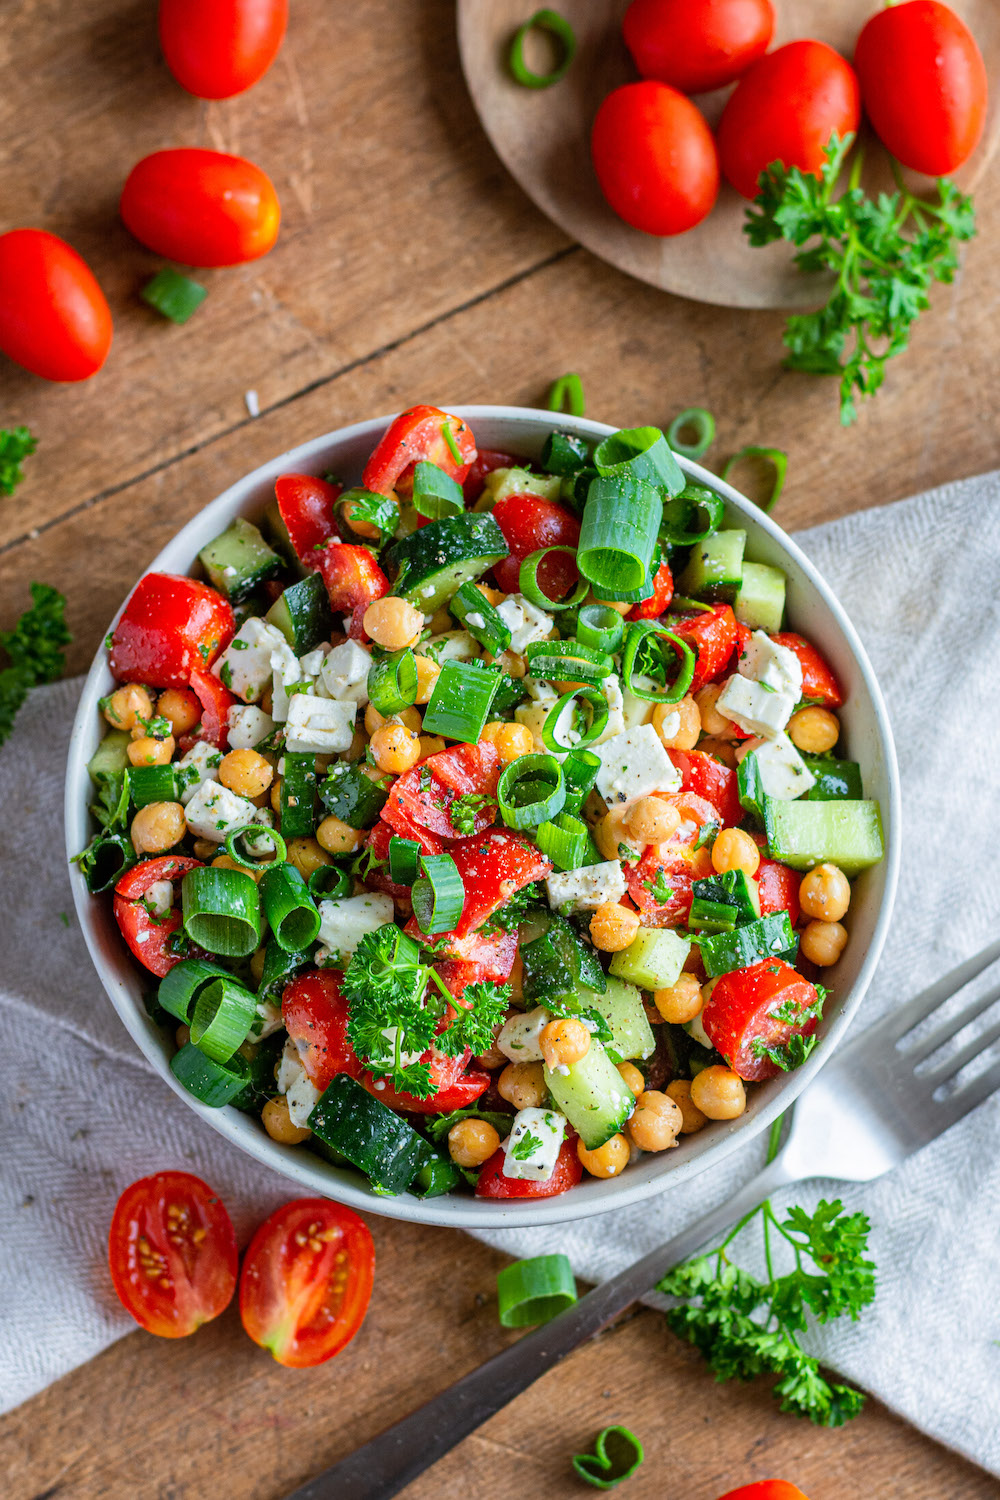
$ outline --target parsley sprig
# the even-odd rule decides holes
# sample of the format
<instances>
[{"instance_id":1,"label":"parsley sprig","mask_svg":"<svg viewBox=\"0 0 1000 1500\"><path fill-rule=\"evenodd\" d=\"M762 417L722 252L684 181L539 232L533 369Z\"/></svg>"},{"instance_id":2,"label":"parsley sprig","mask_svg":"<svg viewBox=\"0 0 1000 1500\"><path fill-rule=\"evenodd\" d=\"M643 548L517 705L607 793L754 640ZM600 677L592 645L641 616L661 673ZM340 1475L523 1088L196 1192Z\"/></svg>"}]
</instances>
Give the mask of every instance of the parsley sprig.
<instances>
[{"instance_id":1,"label":"parsley sprig","mask_svg":"<svg viewBox=\"0 0 1000 1500\"><path fill-rule=\"evenodd\" d=\"M790 1071L802 1065L811 1053L819 1039L817 1034L803 1035L801 1030L793 1030L783 1044L768 1044L761 1036L754 1039L751 1048L754 1058L767 1058L783 1071ZM772 1017L790 1026L800 1028L808 1021L821 1019L825 1002L829 992L823 985L816 985L817 998L811 1005L800 1010L791 998L786 999L770 1013Z\"/></svg>"},{"instance_id":2,"label":"parsley sprig","mask_svg":"<svg viewBox=\"0 0 1000 1500\"><path fill-rule=\"evenodd\" d=\"M947 178L937 180L938 203L915 197L904 187L898 165L892 163L899 190L870 198L860 186L863 152L855 158L845 192L834 198L837 181L855 137L833 135L826 149L827 162L820 177L775 163L762 175L760 190L743 229L754 247L784 239L797 247L816 240L794 258L803 273L832 273L835 279L826 304L815 312L791 316L786 323L787 369L839 377L841 421L846 427L857 418L857 397L872 396L884 382L887 362L907 349L912 325L928 305L933 282L951 283L957 268L957 243L970 240L976 232L973 202Z\"/></svg>"},{"instance_id":3,"label":"parsley sprig","mask_svg":"<svg viewBox=\"0 0 1000 1500\"><path fill-rule=\"evenodd\" d=\"M21 425L11 429L0 429L0 493L10 496L24 477L21 465L23 459L31 455L37 449L37 440L26 426Z\"/></svg>"},{"instance_id":4,"label":"parsley sprig","mask_svg":"<svg viewBox=\"0 0 1000 1500\"><path fill-rule=\"evenodd\" d=\"M10 658L10 665L0 671L0 745L7 739L16 715L32 686L55 681L66 667L63 649L72 639L64 619L65 598L52 586L33 582L30 587L33 604L20 618L12 631L0 633L0 645Z\"/></svg>"}]
</instances>

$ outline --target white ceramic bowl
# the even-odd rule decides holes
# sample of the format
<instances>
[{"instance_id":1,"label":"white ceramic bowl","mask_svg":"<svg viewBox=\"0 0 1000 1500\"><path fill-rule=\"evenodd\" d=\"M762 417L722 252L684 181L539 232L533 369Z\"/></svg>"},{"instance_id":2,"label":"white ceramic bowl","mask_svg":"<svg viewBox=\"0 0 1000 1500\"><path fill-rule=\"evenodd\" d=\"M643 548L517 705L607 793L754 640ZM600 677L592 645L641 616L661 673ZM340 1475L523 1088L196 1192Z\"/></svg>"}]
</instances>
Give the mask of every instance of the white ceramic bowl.
<instances>
[{"instance_id":1,"label":"white ceramic bowl","mask_svg":"<svg viewBox=\"0 0 1000 1500\"><path fill-rule=\"evenodd\" d=\"M467 1196L444 1196L424 1201L408 1194L392 1198L376 1196L358 1173L328 1164L312 1153L272 1142L256 1118L231 1108L211 1109L200 1104L176 1081L168 1066L174 1044L148 1018L140 998L149 985L120 938L108 897L91 897L76 865L71 867L77 914L101 982L132 1037L160 1075L200 1120L192 1135L207 1124L267 1166L291 1179L302 1193L327 1196L362 1210L407 1220L469 1228L536 1225L584 1217L639 1201L709 1168L766 1127L787 1108L837 1046L861 1002L882 949L895 893L900 835L898 772L885 707L868 658L833 592L791 539L757 507L700 466L680 459L690 476L720 493L726 501L726 523L747 529L749 558L781 567L787 575L789 625L818 643L848 693L842 716L849 753L861 763L866 793L880 801L886 839L886 859L857 880L852 900L849 944L829 978L834 997L821 1029L823 1039L802 1068L751 1089L747 1113L736 1122L712 1124L668 1153L646 1156L617 1180L586 1179L568 1194L545 1200L484 1201ZM380 417L322 436L282 455L237 482L194 517L151 563L151 570L186 574L200 549L240 513L256 520L273 493L274 480L284 472L334 472L353 483L390 418ZM86 679L70 742L66 786L67 852L75 855L91 836L87 807L93 798L86 766L103 732L97 700L114 686L102 646ZM453 409L470 423L480 446L537 458L553 424L597 440L615 429L596 422L522 408L483 406Z\"/></svg>"}]
</instances>

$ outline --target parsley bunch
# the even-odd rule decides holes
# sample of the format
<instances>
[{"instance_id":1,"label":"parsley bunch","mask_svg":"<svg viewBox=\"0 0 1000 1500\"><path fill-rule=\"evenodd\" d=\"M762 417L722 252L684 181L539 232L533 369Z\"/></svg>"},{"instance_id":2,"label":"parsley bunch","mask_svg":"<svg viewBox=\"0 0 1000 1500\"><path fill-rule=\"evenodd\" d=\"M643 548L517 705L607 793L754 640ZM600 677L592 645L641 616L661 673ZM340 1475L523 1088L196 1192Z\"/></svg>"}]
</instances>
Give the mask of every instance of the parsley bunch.
<instances>
[{"instance_id":1,"label":"parsley bunch","mask_svg":"<svg viewBox=\"0 0 1000 1500\"><path fill-rule=\"evenodd\" d=\"M12 631L0 633L0 645L10 657L10 665L0 672L0 745L4 742L12 729L15 717L32 686L57 680L66 666L63 648L72 641L64 619L65 598L51 586L34 582L30 586L33 604L20 618Z\"/></svg>"},{"instance_id":2,"label":"parsley bunch","mask_svg":"<svg viewBox=\"0 0 1000 1500\"><path fill-rule=\"evenodd\" d=\"M21 465L22 460L34 452L37 447L37 440L26 426L21 425L11 429L0 429L0 493L10 496L24 477Z\"/></svg>"},{"instance_id":3,"label":"parsley bunch","mask_svg":"<svg viewBox=\"0 0 1000 1500\"><path fill-rule=\"evenodd\" d=\"M833 135L826 149L827 162L820 177L775 163L762 174L755 208L748 209L744 230L753 246L763 246L782 239L798 247L817 241L794 256L796 265L806 273L832 273L835 279L826 304L815 312L789 317L783 338L789 353L785 368L840 378L841 422L847 426L857 418L856 397L872 396L884 382L887 362L907 349L912 324L927 307L933 282L952 282L958 265L956 243L970 240L975 234L974 204L947 179L938 179L938 203L916 198L904 188L897 164L892 163L899 191L870 199L860 185L862 153L855 159L846 191L834 198L836 183L855 137Z\"/></svg>"}]
</instances>

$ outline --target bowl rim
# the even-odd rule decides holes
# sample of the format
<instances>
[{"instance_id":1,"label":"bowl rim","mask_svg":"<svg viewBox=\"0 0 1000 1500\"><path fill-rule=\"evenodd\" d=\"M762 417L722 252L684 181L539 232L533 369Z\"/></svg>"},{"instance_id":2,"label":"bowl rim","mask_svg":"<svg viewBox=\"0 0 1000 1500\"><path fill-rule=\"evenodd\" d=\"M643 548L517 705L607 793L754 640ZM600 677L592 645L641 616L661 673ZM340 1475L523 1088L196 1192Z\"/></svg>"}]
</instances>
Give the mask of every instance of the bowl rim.
<instances>
[{"instance_id":1,"label":"bowl rim","mask_svg":"<svg viewBox=\"0 0 1000 1500\"><path fill-rule=\"evenodd\" d=\"M775 1081L772 1097L727 1127L719 1121L710 1145L679 1160L659 1176L630 1183L628 1175L598 1185L609 1192L590 1196L580 1189L548 1199L488 1200L447 1195L423 1200L406 1193L393 1197L377 1195L358 1174L272 1141L262 1130L247 1130L251 1117L226 1109L209 1109L191 1096L169 1070L160 1035L126 987L121 975L128 958L116 964L105 952L99 935L99 911L77 865L69 866L74 905L90 956L106 994L144 1057L188 1107L233 1145L309 1192L382 1217L478 1231L569 1222L628 1207L654 1197L706 1171L767 1129L794 1101L841 1042L864 997L884 947L896 894L901 844L901 797L897 759L886 706L869 658L843 606L813 563L767 513L709 470L679 454L677 460L688 477L712 489L791 558L832 615L859 670L871 703L876 736L884 761L889 805L882 808L885 839L883 896L857 978L824 1028L823 1041L801 1067ZM177 567L164 556L188 550L188 571L197 552L185 540L204 525L207 516L218 514L223 526L244 507L251 492L284 472L309 471L326 449L370 437L374 442L398 413L394 412L340 427L289 449L247 473L202 507L175 533L139 576ZM80 846L78 827L86 807L86 740L93 727L93 713L108 670L103 637L84 681L69 740L64 796L64 818L67 854L71 859ZM447 408L470 423L494 420L536 428L540 422L590 438L600 438L618 430L615 426L538 408L497 405L455 405ZM112 631L140 579L136 580L108 625Z\"/></svg>"}]
</instances>

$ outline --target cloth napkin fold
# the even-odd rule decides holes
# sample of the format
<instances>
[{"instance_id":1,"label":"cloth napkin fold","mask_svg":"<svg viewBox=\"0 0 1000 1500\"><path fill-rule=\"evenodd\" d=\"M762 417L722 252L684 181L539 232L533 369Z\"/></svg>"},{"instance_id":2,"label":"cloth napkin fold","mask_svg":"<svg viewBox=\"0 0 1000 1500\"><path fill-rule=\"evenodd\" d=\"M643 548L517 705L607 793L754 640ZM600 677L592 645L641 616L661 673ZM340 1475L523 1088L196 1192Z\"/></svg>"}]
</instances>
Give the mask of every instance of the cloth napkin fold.
<instances>
[{"instance_id":1,"label":"cloth napkin fold","mask_svg":"<svg viewBox=\"0 0 1000 1500\"><path fill-rule=\"evenodd\" d=\"M80 682L68 681L33 692L0 759L0 1106L5 1118L0 1168L0 1301L5 1309L0 1368L0 1410L12 1407L135 1327L115 1300L106 1271L106 1233L115 1199L130 1181L153 1170L183 1166L204 1176L222 1193L241 1235L294 1190L199 1124L139 1055L98 984L75 920L63 858L62 791L66 747ZM1000 797L995 763L1000 736L1000 474L991 474L803 532L797 539L839 594L868 649L890 708L902 775L906 840L895 918L883 960L855 1027L864 1027L994 937L1000 924L1000 883L985 877L1000 846ZM811 1346L826 1362L938 1439L1000 1476L1000 1102L999 1095L890 1176L859 1187L811 1183L777 1200L809 1205L836 1194L871 1217L879 1283L877 1300L859 1322L815 1331ZM546 1229L509 1230L482 1237L519 1256L562 1249L582 1278L605 1277L721 1200L760 1166L763 1147L756 1141L718 1168L631 1210Z\"/></svg>"}]
</instances>

